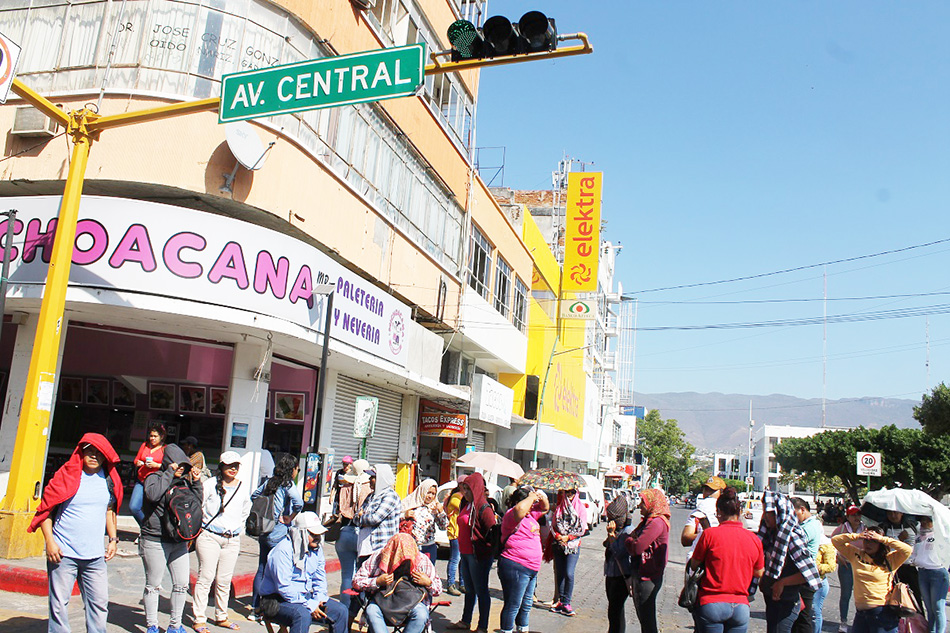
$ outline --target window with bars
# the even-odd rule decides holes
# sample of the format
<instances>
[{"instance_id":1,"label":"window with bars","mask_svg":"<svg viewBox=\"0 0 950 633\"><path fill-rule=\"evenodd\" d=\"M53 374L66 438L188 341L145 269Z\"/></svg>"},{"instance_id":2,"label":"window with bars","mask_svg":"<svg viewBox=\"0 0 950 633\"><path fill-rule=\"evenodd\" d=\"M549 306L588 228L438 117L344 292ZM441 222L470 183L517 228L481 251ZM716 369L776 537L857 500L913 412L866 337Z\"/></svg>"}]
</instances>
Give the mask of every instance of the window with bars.
<instances>
[{"instance_id":1,"label":"window with bars","mask_svg":"<svg viewBox=\"0 0 950 633\"><path fill-rule=\"evenodd\" d=\"M528 290L526 285L522 281L516 277L515 281L512 311L512 320L514 324L522 333L526 333L527 323Z\"/></svg>"},{"instance_id":2,"label":"window with bars","mask_svg":"<svg viewBox=\"0 0 950 633\"><path fill-rule=\"evenodd\" d=\"M480 231L472 225L471 239L469 277L469 285L487 300L489 296L489 288L492 246Z\"/></svg>"},{"instance_id":3,"label":"window with bars","mask_svg":"<svg viewBox=\"0 0 950 633\"><path fill-rule=\"evenodd\" d=\"M510 313L511 285L512 270L510 265L505 261L499 257L497 261L495 272L494 305L496 310L503 316L508 318Z\"/></svg>"}]
</instances>

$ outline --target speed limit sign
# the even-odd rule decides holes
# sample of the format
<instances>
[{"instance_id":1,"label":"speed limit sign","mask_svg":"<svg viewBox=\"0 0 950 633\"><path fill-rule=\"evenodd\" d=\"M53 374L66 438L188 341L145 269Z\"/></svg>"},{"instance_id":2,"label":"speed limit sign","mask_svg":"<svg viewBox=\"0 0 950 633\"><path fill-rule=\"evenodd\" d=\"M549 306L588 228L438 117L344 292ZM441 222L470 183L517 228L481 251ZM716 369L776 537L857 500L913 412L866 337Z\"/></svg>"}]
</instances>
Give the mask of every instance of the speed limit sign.
<instances>
[{"instance_id":1,"label":"speed limit sign","mask_svg":"<svg viewBox=\"0 0 950 633\"><path fill-rule=\"evenodd\" d=\"M857 471L857 475L862 476L873 476L880 477L882 472L881 457L881 453L871 452L857 452L856 457Z\"/></svg>"}]
</instances>

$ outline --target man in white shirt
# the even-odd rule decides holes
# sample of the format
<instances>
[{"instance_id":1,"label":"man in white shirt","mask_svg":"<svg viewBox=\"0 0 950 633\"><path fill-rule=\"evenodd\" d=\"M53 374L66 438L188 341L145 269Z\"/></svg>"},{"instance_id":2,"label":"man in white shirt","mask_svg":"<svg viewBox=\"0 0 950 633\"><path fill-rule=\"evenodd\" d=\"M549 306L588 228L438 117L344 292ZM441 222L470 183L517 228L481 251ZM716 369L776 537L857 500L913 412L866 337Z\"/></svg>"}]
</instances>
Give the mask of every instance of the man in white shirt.
<instances>
[{"instance_id":1,"label":"man in white shirt","mask_svg":"<svg viewBox=\"0 0 950 633\"><path fill-rule=\"evenodd\" d=\"M716 513L716 502L721 492L726 486L725 481L717 476L710 476L703 485L702 491L703 497L697 503L696 509L690 514L681 534L681 545L691 548L687 555L687 559L691 556L696 542L704 529L720 525Z\"/></svg>"}]
</instances>

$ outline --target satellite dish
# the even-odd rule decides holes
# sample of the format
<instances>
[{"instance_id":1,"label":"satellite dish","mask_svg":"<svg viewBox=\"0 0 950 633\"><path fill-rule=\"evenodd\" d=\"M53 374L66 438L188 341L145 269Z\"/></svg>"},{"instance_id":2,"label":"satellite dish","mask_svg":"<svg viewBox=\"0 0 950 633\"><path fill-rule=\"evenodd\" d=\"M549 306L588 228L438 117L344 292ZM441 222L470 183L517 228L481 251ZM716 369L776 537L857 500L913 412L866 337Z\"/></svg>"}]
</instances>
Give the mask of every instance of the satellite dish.
<instances>
[{"instance_id":1,"label":"satellite dish","mask_svg":"<svg viewBox=\"0 0 950 633\"><path fill-rule=\"evenodd\" d=\"M230 150L239 163L248 170L258 170L263 166L267 150L257 135L252 125L244 121L225 124L226 140Z\"/></svg>"}]
</instances>

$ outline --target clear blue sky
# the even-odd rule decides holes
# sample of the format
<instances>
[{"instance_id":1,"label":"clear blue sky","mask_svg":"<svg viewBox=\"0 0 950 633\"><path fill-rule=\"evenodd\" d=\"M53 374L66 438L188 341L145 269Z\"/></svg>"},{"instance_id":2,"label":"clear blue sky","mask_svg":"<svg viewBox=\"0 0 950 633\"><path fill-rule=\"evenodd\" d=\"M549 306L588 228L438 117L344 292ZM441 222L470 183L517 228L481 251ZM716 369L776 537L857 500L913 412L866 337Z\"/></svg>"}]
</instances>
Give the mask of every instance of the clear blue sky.
<instances>
[{"instance_id":1,"label":"clear blue sky","mask_svg":"<svg viewBox=\"0 0 950 633\"><path fill-rule=\"evenodd\" d=\"M694 2L677 1L505 2L489 2L489 13L516 17L536 7L557 19L559 32L586 31L596 49L593 55L483 70L478 110L477 146L506 146L504 185L521 189L545 189L562 154L596 163L592 169L604 172L605 238L625 245L618 264L623 290L640 299L639 326L643 328L822 317L822 267L738 283L656 292L647 289L740 277L876 253L950 237L950 3L930 1ZM822 325L758 329L639 332L636 381L637 392L696 391L822 397ZM924 315L911 318L830 324L827 331L827 397L834 398L869 396L917 398L928 389ZM950 246L949 242L898 254L826 267L829 299L950 291ZM828 302L829 316L950 304L950 294L915 298ZM930 384L950 379L950 315L930 315ZM816 299L807 303L704 305L696 301L745 301L789 298ZM659 305L660 300L691 303Z\"/></svg>"}]
</instances>

